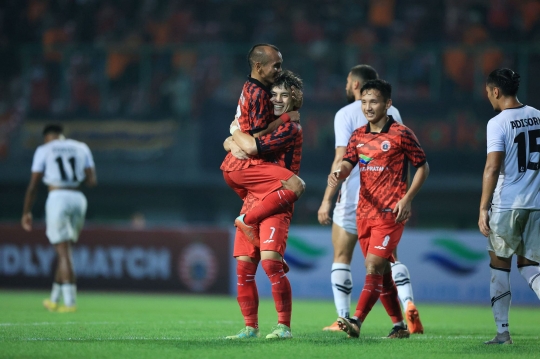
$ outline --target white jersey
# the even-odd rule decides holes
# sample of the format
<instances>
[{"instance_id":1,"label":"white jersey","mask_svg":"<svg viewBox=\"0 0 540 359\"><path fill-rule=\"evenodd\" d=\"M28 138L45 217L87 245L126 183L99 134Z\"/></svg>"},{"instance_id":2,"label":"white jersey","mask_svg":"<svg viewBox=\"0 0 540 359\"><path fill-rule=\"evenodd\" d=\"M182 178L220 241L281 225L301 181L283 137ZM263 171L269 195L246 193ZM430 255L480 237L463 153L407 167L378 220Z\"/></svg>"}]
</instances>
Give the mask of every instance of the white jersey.
<instances>
[{"instance_id":1,"label":"white jersey","mask_svg":"<svg viewBox=\"0 0 540 359\"><path fill-rule=\"evenodd\" d=\"M492 205L492 211L497 212L513 209L540 209L540 111L532 107L524 105L518 108L507 109L491 119L487 125L487 153L494 152L505 152L505 157L493 196Z\"/></svg>"},{"instance_id":2,"label":"white jersey","mask_svg":"<svg viewBox=\"0 0 540 359\"><path fill-rule=\"evenodd\" d=\"M44 173L43 182L47 185L59 187L77 187L86 179L85 168L94 168L94 161L90 150L85 143L69 139L58 139L49 142L38 147L34 155L32 166L32 172Z\"/></svg>"},{"instance_id":3,"label":"white jersey","mask_svg":"<svg viewBox=\"0 0 540 359\"><path fill-rule=\"evenodd\" d=\"M336 113L334 122L335 138L335 147L346 147L354 130L362 126L366 125L368 121L362 111L361 104L361 100L358 100L342 108ZM358 166L355 166L348 177L343 183L341 187L340 199L340 203L349 204L357 206L359 199L359 191L360 183ZM399 112L393 105L388 109L387 114L391 116L398 122L403 123Z\"/></svg>"}]
</instances>

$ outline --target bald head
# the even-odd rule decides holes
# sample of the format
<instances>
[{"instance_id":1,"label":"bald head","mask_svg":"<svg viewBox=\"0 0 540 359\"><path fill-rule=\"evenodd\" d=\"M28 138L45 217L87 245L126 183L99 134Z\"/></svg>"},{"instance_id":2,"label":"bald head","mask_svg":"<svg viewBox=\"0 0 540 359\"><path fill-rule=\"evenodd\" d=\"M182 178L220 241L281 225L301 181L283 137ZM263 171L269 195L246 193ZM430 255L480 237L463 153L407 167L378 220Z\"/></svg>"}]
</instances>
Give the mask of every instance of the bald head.
<instances>
[{"instance_id":1,"label":"bald head","mask_svg":"<svg viewBox=\"0 0 540 359\"><path fill-rule=\"evenodd\" d=\"M281 54L276 46L268 44L257 44L251 48L248 54L248 63L250 67L250 76L259 81L266 86L270 86L274 81L276 76L280 73L283 60Z\"/></svg>"},{"instance_id":2,"label":"bald head","mask_svg":"<svg viewBox=\"0 0 540 359\"><path fill-rule=\"evenodd\" d=\"M270 44L255 44L250 50L248 54L248 65L252 71L256 63L260 63L264 66L269 61L273 54L279 53L279 49L275 46Z\"/></svg>"}]
</instances>

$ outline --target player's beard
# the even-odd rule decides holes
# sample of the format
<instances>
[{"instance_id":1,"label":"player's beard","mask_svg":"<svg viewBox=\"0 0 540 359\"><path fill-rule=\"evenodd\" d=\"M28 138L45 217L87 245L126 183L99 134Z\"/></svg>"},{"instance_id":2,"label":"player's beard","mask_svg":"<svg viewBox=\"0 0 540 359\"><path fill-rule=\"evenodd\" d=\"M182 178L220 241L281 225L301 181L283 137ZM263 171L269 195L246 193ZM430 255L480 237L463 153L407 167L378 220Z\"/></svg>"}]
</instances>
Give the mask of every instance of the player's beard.
<instances>
[{"instance_id":1,"label":"player's beard","mask_svg":"<svg viewBox=\"0 0 540 359\"><path fill-rule=\"evenodd\" d=\"M353 91L346 90L346 95L347 101L349 104L355 102L356 100L356 99L353 93L351 92Z\"/></svg>"}]
</instances>

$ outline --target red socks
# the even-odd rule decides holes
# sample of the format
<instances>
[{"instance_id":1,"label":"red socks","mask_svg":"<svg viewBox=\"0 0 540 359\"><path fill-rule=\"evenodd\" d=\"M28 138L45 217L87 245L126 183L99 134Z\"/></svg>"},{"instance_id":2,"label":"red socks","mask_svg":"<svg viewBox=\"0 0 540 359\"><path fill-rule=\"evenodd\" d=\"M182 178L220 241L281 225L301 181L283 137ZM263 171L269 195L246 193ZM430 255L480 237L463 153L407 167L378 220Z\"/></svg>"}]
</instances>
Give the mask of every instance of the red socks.
<instances>
[{"instance_id":1,"label":"red socks","mask_svg":"<svg viewBox=\"0 0 540 359\"><path fill-rule=\"evenodd\" d=\"M400 305L397 288L392 278L392 271L383 275L382 287L382 291L380 295L380 300L391 319L393 324L403 321L403 317Z\"/></svg>"},{"instance_id":2,"label":"red socks","mask_svg":"<svg viewBox=\"0 0 540 359\"><path fill-rule=\"evenodd\" d=\"M366 276L365 283L358 302L356 310L355 315L361 322L363 322L379 298L381 294L383 279L383 275L373 274L367 274Z\"/></svg>"},{"instance_id":3,"label":"red socks","mask_svg":"<svg viewBox=\"0 0 540 359\"><path fill-rule=\"evenodd\" d=\"M298 198L294 191L281 189L267 195L259 204L246 213L244 219L244 223L251 225L260 223L264 219L270 216L286 209L292 205Z\"/></svg>"},{"instance_id":4,"label":"red socks","mask_svg":"<svg viewBox=\"0 0 540 359\"><path fill-rule=\"evenodd\" d=\"M244 317L245 325L255 328L258 328L258 310L259 300L255 277L257 266L255 263L237 260L237 289L238 293L237 300L239 304L241 312Z\"/></svg>"},{"instance_id":5,"label":"red socks","mask_svg":"<svg viewBox=\"0 0 540 359\"><path fill-rule=\"evenodd\" d=\"M265 259L261 261L262 266L270 280L272 287L272 293L278 315L278 324L283 324L290 327L292 307L292 293L290 283L283 270L283 264L281 261Z\"/></svg>"}]
</instances>

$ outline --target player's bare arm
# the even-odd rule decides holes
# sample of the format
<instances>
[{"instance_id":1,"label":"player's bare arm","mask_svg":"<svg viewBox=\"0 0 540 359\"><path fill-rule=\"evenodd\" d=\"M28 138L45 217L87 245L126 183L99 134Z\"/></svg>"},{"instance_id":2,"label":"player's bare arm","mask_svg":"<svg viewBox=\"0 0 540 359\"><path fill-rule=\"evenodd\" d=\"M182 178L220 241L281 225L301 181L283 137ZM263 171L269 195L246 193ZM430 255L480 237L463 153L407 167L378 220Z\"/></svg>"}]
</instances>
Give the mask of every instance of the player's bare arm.
<instances>
[{"instance_id":1,"label":"player's bare arm","mask_svg":"<svg viewBox=\"0 0 540 359\"><path fill-rule=\"evenodd\" d=\"M342 161L338 169L336 169L331 173L329 174L328 179L328 186L331 187L337 187L341 180L343 180L347 178L350 174L353 168L353 166L350 162L346 161Z\"/></svg>"},{"instance_id":2,"label":"player's bare arm","mask_svg":"<svg viewBox=\"0 0 540 359\"><path fill-rule=\"evenodd\" d=\"M231 152L232 155L238 159L244 160L249 158L249 157L234 141L233 137L231 136L230 136L224 141L223 146L226 152Z\"/></svg>"},{"instance_id":3,"label":"player's bare arm","mask_svg":"<svg viewBox=\"0 0 540 359\"><path fill-rule=\"evenodd\" d=\"M85 179L84 184L88 187L93 187L97 186L97 177L96 172L94 167L87 167L89 168L85 168Z\"/></svg>"},{"instance_id":4,"label":"player's bare arm","mask_svg":"<svg viewBox=\"0 0 540 359\"><path fill-rule=\"evenodd\" d=\"M24 230L28 231L32 231L32 220L33 220L31 211L35 201L39 184L44 174L40 172L33 172L31 176L30 182L27 188L24 201L23 210L21 221L21 224Z\"/></svg>"},{"instance_id":5,"label":"player's bare arm","mask_svg":"<svg viewBox=\"0 0 540 359\"><path fill-rule=\"evenodd\" d=\"M489 221L489 216L490 202L497 183L501 167L505 157L505 153L496 151L488 153L485 167L483 175L482 188L482 194L480 203L478 224L480 231L484 236L488 237L490 232Z\"/></svg>"},{"instance_id":6,"label":"player's bare arm","mask_svg":"<svg viewBox=\"0 0 540 359\"><path fill-rule=\"evenodd\" d=\"M400 223L409 219L411 215L411 205L412 201L424 183L428 176L430 171L428 163L426 161L422 166L418 168L414 176L411 184L405 195L401 200L397 202L396 206L393 211L393 213L397 213L396 219L396 223Z\"/></svg>"},{"instance_id":7,"label":"player's bare arm","mask_svg":"<svg viewBox=\"0 0 540 359\"><path fill-rule=\"evenodd\" d=\"M285 114L284 114L275 120L270 123L267 128L261 131L254 134L253 135L254 138L257 138L273 132L281 125L287 122L295 122L299 123L300 121L300 113L297 111L292 111Z\"/></svg>"},{"instance_id":8,"label":"player's bare arm","mask_svg":"<svg viewBox=\"0 0 540 359\"><path fill-rule=\"evenodd\" d=\"M339 185L342 181L341 180L338 182L338 186L332 187L331 188L328 184L325 190L324 195L320 207L318 211L318 220L321 225L330 225L332 221L330 213L335 195L338 191ZM346 152L346 146L340 146L335 149L335 157L332 163L331 168L331 172L340 168L340 165L344 156Z\"/></svg>"}]
</instances>

